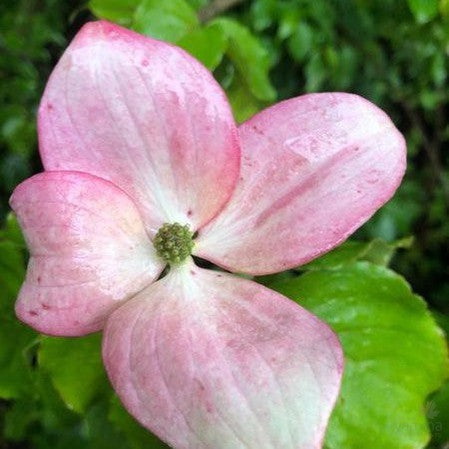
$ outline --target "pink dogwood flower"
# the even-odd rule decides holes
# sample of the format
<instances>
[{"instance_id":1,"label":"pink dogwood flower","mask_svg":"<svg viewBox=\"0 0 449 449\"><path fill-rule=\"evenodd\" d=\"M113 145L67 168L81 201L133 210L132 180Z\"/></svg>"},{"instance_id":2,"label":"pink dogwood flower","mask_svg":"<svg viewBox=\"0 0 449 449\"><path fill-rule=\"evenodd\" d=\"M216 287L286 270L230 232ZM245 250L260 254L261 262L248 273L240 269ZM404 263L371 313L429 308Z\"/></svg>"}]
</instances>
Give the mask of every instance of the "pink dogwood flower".
<instances>
[{"instance_id":1,"label":"pink dogwood flower","mask_svg":"<svg viewBox=\"0 0 449 449\"><path fill-rule=\"evenodd\" d=\"M385 113L359 96L342 93L311 94L282 102L259 113L241 126L236 126L223 91L201 64L176 47L138 34L101 20L84 26L64 54L50 78L39 109L38 126L40 152L45 171L23 182L12 195L11 204L19 219L30 250L29 268L16 305L17 317L39 331L51 335L78 336L104 329L103 358L111 382L128 411L175 449L320 449L324 431L339 391L344 356L337 338L328 326L295 303L257 283L229 273L197 267L191 255L210 261L228 271L256 275L280 272L305 263L338 245L390 198L401 181L405 167L405 141ZM158 279L167 264L169 273Z\"/></svg>"}]
</instances>

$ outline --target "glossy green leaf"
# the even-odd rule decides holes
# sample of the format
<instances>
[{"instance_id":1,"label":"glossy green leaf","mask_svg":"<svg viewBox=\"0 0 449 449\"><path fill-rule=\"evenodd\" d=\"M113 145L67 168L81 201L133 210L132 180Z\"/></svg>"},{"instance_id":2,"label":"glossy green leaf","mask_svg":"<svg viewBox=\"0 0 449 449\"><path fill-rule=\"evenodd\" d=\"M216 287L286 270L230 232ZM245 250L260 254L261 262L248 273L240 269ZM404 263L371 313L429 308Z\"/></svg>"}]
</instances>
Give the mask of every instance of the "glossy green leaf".
<instances>
[{"instance_id":1,"label":"glossy green leaf","mask_svg":"<svg viewBox=\"0 0 449 449\"><path fill-rule=\"evenodd\" d=\"M184 36L177 44L203 63L209 70L214 70L221 62L227 47L228 39L219 26L212 24L203 28L197 29Z\"/></svg>"},{"instance_id":2,"label":"glossy green leaf","mask_svg":"<svg viewBox=\"0 0 449 449\"><path fill-rule=\"evenodd\" d=\"M256 113L262 108L261 102L256 99L241 80L240 76L236 76L227 91L227 95L233 111L234 116L237 122L240 123L248 119Z\"/></svg>"},{"instance_id":3,"label":"glossy green leaf","mask_svg":"<svg viewBox=\"0 0 449 449\"><path fill-rule=\"evenodd\" d=\"M442 15L446 16L446 18L449 14L449 0L440 0L439 3L439 9Z\"/></svg>"},{"instance_id":4,"label":"glossy green leaf","mask_svg":"<svg viewBox=\"0 0 449 449\"><path fill-rule=\"evenodd\" d=\"M131 25L134 15L136 9L141 2L141 0L90 0L88 5L91 11L99 18L105 19L124 25Z\"/></svg>"},{"instance_id":5,"label":"glossy green leaf","mask_svg":"<svg viewBox=\"0 0 449 449\"><path fill-rule=\"evenodd\" d=\"M408 0L409 6L417 22L421 23L425 23L431 20L437 16L438 12L439 5L438 4L438 0Z\"/></svg>"},{"instance_id":6,"label":"glossy green leaf","mask_svg":"<svg viewBox=\"0 0 449 449\"><path fill-rule=\"evenodd\" d=\"M414 237L408 237L406 238L400 239L392 242L388 242L384 240L380 239L375 239L369 243L366 251L360 260L365 260L373 263L379 265L388 266L390 263L394 255L398 249L409 249L412 245L414 241Z\"/></svg>"},{"instance_id":7,"label":"glossy green leaf","mask_svg":"<svg viewBox=\"0 0 449 449\"><path fill-rule=\"evenodd\" d=\"M80 338L58 338L48 337L43 340L39 352L39 366L48 373L55 387L68 407L77 412L83 412L93 399L107 387L106 375L104 371L101 356L101 334L94 334Z\"/></svg>"},{"instance_id":8,"label":"glossy green leaf","mask_svg":"<svg viewBox=\"0 0 449 449\"><path fill-rule=\"evenodd\" d=\"M273 101L276 97L276 92L271 84L269 77L270 61L269 54L258 39L251 34L250 30L238 22L234 20L226 18L220 18L213 21L212 23L220 27L229 40L229 45L227 51L227 55L236 67L247 87L258 100Z\"/></svg>"},{"instance_id":9,"label":"glossy green leaf","mask_svg":"<svg viewBox=\"0 0 449 449\"><path fill-rule=\"evenodd\" d=\"M435 323L421 298L413 294L405 280L386 268L365 262L360 262L337 270L311 271L300 277L271 284L273 288L288 296L330 324L337 333L344 349L346 363L341 396L332 416L326 439L326 446L330 449L407 449L424 447L430 436L424 411L424 405L427 395L439 387L448 374L447 348L441 331Z\"/></svg>"},{"instance_id":10,"label":"glossy green leaf","mask_svg":"<svg viewBox=\"0 0 449 449\"><path fill-rule=\"evenodd\" d=\"M184 0L172 0L168 1L152 0L142 0L135 12L132 27L139 32L155 38L175 43L198 26L198 20L195 10Z\"/></svg>"},{"instance_id":11,"label":"glossy green leaf","mask_svg":"<svg viewBox=\"0 0 449 449\"><path fill-rule=\"evenodd\" d=\"M365 242L353 240L348 240L333 250L303 266L299 267L302 270L338 269L346 265L351 264L357 261L368 261L378 265L387 266L390 262L396 251L401 248L409 248L413 242L413 238L405 238L392 242L387 242L381 239L375 239L369 242Z\"/></svg>"},{"instance_id":12,"label":"glossy green leaf","mask_svg":"<svg viewBox=\"0 0 449 449\"><path fill-rule=\"evenodd\" d=\"M298 268L305 270L338 269L345 265L353 263L361 259L367 251L370 244L369 242L355 241L347 241L342 244L333 250L305 265Z\"/></svg>"}]
</instances>

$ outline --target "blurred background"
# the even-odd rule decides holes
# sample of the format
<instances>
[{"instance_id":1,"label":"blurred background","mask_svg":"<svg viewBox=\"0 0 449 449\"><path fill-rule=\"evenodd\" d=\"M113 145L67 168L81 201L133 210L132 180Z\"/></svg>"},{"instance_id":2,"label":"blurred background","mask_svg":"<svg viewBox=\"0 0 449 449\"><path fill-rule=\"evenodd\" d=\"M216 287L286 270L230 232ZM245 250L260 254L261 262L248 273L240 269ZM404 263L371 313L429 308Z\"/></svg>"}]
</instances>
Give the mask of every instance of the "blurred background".
<instances>
[{"instance_id":1,"label":"blurred background","mask_svg":"<svg viewBox=\"0 0 449 449\"><path fill-rule=\"evenodd\" d=\"M449 311L449 213L449 91L448 87L449 53L449 0L216 0L93 0L89 2L74 0L3 0L0 4L0 238L0 309L11 315L12 300L23 276L23 256L13 249L22 243L13 219L8 216L8 198L13 188L26 177L41 170L36 141L36 109L47 78L65 47L83 23L98 17L116 22L145 34L176 43L202 61L226 90L237 120L241 122L273 102L310 92L325 91L348 91L364 96L385 110L406 137L408 144L408 170L404 181L393 200L359 231L355 238L396 249L390 265L408 280L414 291L425 298L443 327L447 324L445 316ZM22 356L42 339L24 328L18 333L10 322L0 332L3 347L0 351L0 363L4 363L0 377L0 421L4 432L0 435L0 448L115 448L165 447L139 428L114 399L106 406L101 400L88 410L86 399L78 392L104 384L98 359L74 358L91 370L91 384L78 384L72 373L77 370L77 363L60 372L53 365L52 354L62 350L57 340L40 355L47 364L48 371L57 370L57 378L71 375L72 391L63 399L44 375L33 379L33 390L28 390L29 374L24 372ZM449 418L432 402L427 416L437 423ZM448 448L444 433L437 431L432 442L434 448ZM83 345L98 347L98 335L83 341Z\"/></svg>"}]
</instances>

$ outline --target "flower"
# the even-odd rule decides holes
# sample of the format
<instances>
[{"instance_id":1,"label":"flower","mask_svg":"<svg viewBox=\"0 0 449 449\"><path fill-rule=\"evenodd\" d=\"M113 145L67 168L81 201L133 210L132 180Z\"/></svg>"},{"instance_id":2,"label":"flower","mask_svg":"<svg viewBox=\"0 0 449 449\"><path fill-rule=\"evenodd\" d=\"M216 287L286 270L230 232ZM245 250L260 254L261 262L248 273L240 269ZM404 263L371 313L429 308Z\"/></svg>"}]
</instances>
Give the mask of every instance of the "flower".
<instances>
[{"instance_id":1,"label":"flower","mask_svg":"<svg viewBox=\"0 0 449 449\"><path fill-rule=\"evenodd\" d=\"M131 415L176 449L315 449L321 447L325 427L339 391L343 361L342 351L336 335L321 321L285 297L254 282L225 272L202 269L195 264L190 254L208 260L229 271L261 276L299 266L338 245L390 198L401 181L405 166L405 142L384 112L358 96L342 93L305 95L278 104L259 113L237 129L224 94L209 72L183 50L102 21L86 24L64 54L50 78L39 108L38 126L40 151L45 171L20 184L10 201L23 230L31 253L27 275L16 305L17 317L39 331L52 335L76 336L104 329L103 358L112 385ZM168 263L169 273L157 280Z\"/></svg>"}]
</instances>

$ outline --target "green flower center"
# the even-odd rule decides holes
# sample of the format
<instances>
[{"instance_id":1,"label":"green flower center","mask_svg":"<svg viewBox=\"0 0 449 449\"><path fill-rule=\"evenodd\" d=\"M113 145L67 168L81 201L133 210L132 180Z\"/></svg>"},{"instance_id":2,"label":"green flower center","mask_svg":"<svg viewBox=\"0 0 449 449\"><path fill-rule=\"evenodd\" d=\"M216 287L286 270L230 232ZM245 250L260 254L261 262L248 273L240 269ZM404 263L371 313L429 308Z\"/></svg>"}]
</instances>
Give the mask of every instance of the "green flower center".
<instances>
[{"instance_id":1,"label":"green flower center","mask_svg":"<svg viewBox=\"0 0 449 449\"><path fill-rule=\"evenodd\" d=\"M158 255L167 262L171 264L176 264L181 262L187 258L190 254L194 245L193 238L193 234L190 230L188 225L182 225L178 223L168 224L170 223L165 223L157 232L153 241L154 246Z\"/></svg>"}]
</instances>

